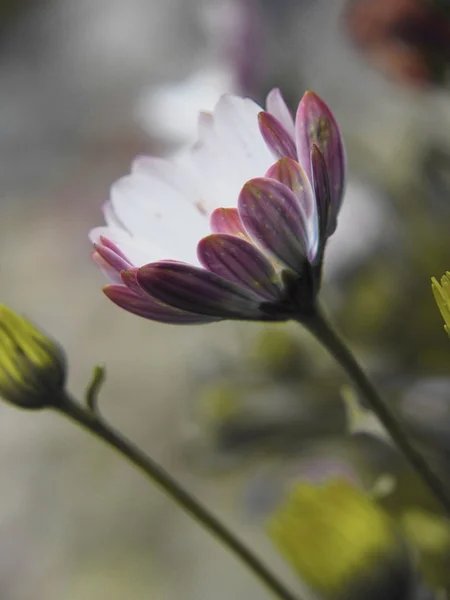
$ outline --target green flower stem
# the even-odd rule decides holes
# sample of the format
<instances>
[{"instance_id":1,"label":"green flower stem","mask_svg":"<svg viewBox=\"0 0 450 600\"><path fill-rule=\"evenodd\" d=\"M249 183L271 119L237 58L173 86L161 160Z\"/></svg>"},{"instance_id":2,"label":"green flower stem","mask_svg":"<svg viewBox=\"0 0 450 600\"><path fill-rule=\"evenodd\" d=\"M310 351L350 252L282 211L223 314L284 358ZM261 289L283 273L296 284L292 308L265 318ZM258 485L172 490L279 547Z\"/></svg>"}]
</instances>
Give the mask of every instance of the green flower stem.
<instances>
[{"instance_id":1,"label":"green flower stem","mask_svg":"<svg viewBox=\"0 0 450 600\"><path fill-rule=\"evenodd\" d=\"M337 361L346 372L356 387L366 399L371 409L376 415L408 462L425 483L444 508L448 515L450 515L450 491L430 467L422 455L410 442L408 435L387 406L383 401L375 388L362 369L353 355L319 310L317 309L315 313L306 320L302 318L298 321L309 330Z\"/></svg>"},{"instance_id":2,"label":"green flower stem","mask_svg":"<svg viewBox=\"0 0 450 600\"><path fill-rule=\"evenodd\" d=\"M281 600L300 600L294 596L241 541L232 534L222 523L191 495L178 484L166 471L131 442L107 424L96 411L86 409L66 395L59 404L54 407L67 417L114 449L142 472L188 514L221 543L239 558L260 580L273 595Z\"/></svg>"}]
</instances>

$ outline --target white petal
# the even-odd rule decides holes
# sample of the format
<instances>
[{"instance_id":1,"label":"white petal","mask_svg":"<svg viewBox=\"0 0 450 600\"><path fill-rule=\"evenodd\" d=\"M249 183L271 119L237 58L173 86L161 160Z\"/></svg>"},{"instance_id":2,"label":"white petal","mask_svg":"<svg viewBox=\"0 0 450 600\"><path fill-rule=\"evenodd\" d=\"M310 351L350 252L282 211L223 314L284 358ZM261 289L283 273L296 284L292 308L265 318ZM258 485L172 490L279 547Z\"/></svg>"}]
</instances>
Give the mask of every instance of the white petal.
<instances>
[{"instance_id":1,"label":"white petal","mask_svg":"<svg viewBox=\"0 0 450 600\"><path fill-rule=\"evenodd\" d=\"M212 130L213 126L213 116L211 112L201 111L198 118L198 140L201 142L208 133Z\"/></svg>"},{"instance_id":2,"label":"white petal","mask_svg":"<svg viewBox=\"0 0 450 600\"><path fill-rule=\"evenodd\" d=\"M294 119L279 89L274 87L269 93L266 100L266 105L267 111L277 118L290 134L295 135L295 126Z\"/></svg>"},{"instance_id":3,"label":"white petal","mask_svg":"<svg viewBox=\"0 0 450 600\"><path fill-rule=\"evenodd\" d=\"M233 165L239 170L246 181L265 172L272 162L273 158L260 132L258 122L258 115L262 108L249 98L241 98L229 95L224 95L217 104L214 113L214 128L223 145L224 152L228 152Z\"/></svg>"},{"instance_id":4,"label":"white petal","mask_svg":"<svg viewBox=\"0 0 450 600\"><path fill-rule=\"evenodd\" d=\"M182 195L189 200L191 204L199 210L197 205L199 196L199 191L192 176L182 163L183 153L178 161L176 156L171 160L156 157L141 155L134 160L132 166L131 173L134 174L155 178L163 182L174 191Z\"/></svg>"},{"instance_id":5,"label":"white petal","mask_svg":"<svg viewBox=\"0 0 450 600\"><path fill-rule=\"evenodd\" d=\"M209 232L208 221L189 201L183 194L162 180L152 176L135 173L116 181L111 190L111 201L117 216L134 238L149 239L164 251L164 257L188 262L196 261L196 245L198 240Z\"/></svg>"},{"instance_id":6,"label":"white petal","mask_svg":"<svg viewBox=\"0 0 450 600\"><path fill-rule=\"evenodd\" d=\"M202 129L202 138L194 147L191 152L192 163L197 174L197 183L200 188L205 204L210 212L217 207L231 207L236 206L239 193L242 187L247 180L265 173L273 159L260 133L258 125L258 114L262 109L253 100L224 95L214 109L212 128L209 121Z\"/></svg>"},{"instance_id":7,"label":"white petal","mask_svg":"<svg viewBox=\"0 0 450 600\"><path fill-rule=\"evenodd\" d=\"M113 229L124 230L125 228L123 224L118 218L115 212L110 200L109 200L104 203L102 208L106 223L109 227Z\"/></svg>"}]
</instances>

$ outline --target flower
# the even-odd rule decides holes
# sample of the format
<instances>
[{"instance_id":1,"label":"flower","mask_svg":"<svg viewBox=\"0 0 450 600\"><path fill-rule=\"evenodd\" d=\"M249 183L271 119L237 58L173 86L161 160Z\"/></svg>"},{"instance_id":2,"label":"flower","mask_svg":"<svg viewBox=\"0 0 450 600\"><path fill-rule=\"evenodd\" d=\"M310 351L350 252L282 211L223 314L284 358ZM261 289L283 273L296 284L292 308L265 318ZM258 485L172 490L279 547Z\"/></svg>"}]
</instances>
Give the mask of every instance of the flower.
<instances>
[{"instance_id":1,"label":"flower","mask_svg":"<svg viewBox=\"0 0 450 600\"><path fill-rule=\"evenodd\" d=\"M448 270L445 275L442 276L440 285L434 276L432 279L432 291L437 304L445 323L444 328L448 335L450 335L450 273Z\"/></svg>"},{"instance_id":2,"label":"flower","mask_svg":"<svg viewBox=\"0 0 450 600\"><path fill-rule=\"evenodd\" d=\"M55 399L59 398L64 387L66 375L66 363L64 351L54 342L33 326L29 321L15 313L4 305L0 305L0 395L9 402L22 408L33 409L41 408L54 404Z\"/></svg>"},{"instance_id":3,"label":"flower","mask_svg":"<svg viewBox=\"0 0 450 600\"><path fill-rule=\"evenodd\" d=\"M308 314L312 309L319 286L325 242L335 229L344 190L345 160L343 144L336 120L324 102L312 92L305 92L294 120L279 90L275 89L268 94L266 112L251 100L225 95L220 99L212 113L201 113L199 121L199 140L190 151L170 161L149 157L135 159L131 173L114 184L103 211L107 225L91 231L95 260L112 282L103 291L113 302L130 312L155 321L184 324L213 322L225 319L284 320Z\"/></svg>"},{"instance_id":4,"label":"flower","mask_svg":"<svg viewBox=\"0 0 450 600\"><path fill-rule=\"evenodd\" d=\"M423 509L414 507L407 507L398 518L404 536L418 554L418 563L426 581L435 590L444 590L450 586L450 577L448 566L450 559L450 524L446 518L429 512Z\"/></svg>"},{"instance_id":5,"label":"flower","mask_svg":"<svg viewBox=\"0 0 450 600\"><path fill-rule=\"evenodd\" d=\"M325 598L346 599L350 598L406 600L413 598L414 578L410 556L402 539L388 516L368 497L344 480L333 480L320 487L302 483L296 486L287 500L268 521L268 533L275 545L306 584Z\"/></svg>"}]
</instances>

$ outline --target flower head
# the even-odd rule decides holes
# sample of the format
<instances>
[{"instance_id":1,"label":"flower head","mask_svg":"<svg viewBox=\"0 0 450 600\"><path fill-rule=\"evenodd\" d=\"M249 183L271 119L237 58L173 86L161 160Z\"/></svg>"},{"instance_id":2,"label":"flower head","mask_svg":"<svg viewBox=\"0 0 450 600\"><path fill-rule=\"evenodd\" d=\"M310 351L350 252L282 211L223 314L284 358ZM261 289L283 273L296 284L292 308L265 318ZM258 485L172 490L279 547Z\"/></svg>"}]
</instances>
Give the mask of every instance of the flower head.
<instances>
[{"instance_id":1,"label":"flower head","mask_svg":"<svg viewBox=\"0 0 450 600\"><path fill-rule=\"evenodd\" d=\"M433 276L432 281L432 291L437 304L445 323L444 328L448 335L450 335L450 272L446 272L445 276L442 276L440 284Z\"/></svg>"},{"instance_id":2,"label":"flower head","mask_svg":"<svg viewBox=\"0 0 450 600\"><path fill-rule=\"evenodd\" d=\"M268 95L266 111L250 100L224 95L211 113L202 113L199 122L199 140L189 152L170 161L141 156L134 163L131 174L115 183L104 209L107 226L93 229L94 259L113 283L103 290L113 302L132 313L161 322L190 324L216 321L224 319L283 320L306 313L312 308L320 284L321 268L326 240L335 228L344 190L345 162L343 145L338 126L329 108L313 92L307 92L300 103L295 122L278 89Z\"/></svg>"},{"instance_id":3,"label":"flower head","mask_svg":"<svg viewBox=\"0 0 450 600\"><path fill-rule=\"evenodd\" d=\"M413 579L411 562L404 544L390 519L372 500L343 480L334 480L320 487L307 484L298 484L285 504L268 521L268 532L276 547L290 563L305 583L325 598L342 599L358 598L395 600L412 598Z\"/></svg>"},{"instance_id":4,"label":"flower head","mask_svg":"<svg viewBox=\"0 0 450 600\"><path fill-rule=\"evenodd\" d=\"M66 368L64 352L56 343L48 338L28 321L15 313L4 305L0 305L0 396L11 403L22 408L35 409L50 405L56 397L60 395L65 383Z\"/></svg>"}]
</instances>

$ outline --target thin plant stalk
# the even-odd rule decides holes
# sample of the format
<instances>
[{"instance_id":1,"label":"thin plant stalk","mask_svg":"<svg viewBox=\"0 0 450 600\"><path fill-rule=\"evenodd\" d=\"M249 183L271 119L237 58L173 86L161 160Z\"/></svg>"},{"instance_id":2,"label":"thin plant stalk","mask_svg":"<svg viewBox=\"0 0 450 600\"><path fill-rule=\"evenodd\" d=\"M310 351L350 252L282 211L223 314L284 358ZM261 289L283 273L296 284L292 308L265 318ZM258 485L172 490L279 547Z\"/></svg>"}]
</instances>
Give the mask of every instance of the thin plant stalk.
<instances>
[{"instance_id":1,"label":"thin plant stalk","mask_svg":"<svg viewBox=\"0 0 450 600\"><path fill-rule=\"evenodd\" d=\"M73 400L66 395L54 408L115 450L147 476L149 480L164 492L181 508L224 546L234 554L265 586L275 597L281 600L301 600L298 596L294 596L274 574L227 528L204 506L200 503L188 492L179 485L163 468L131 442L107 424L97 411L92 409L93 402L86 408Z\"/></svg>"},{"instance_id":2,"label":"thin plant stalk","mask_svg":"<svg viewBox=\"0 0 450 600\"><path fill-rule=\"evenodd\" d=\"M450 491L431 468L421 453L412 445L408 435L400 423L382 399L378 392L340 336L336 333L318 308L309 319L299 319L300 323L307 328L330 353L346 372L356 387L366 399L371 409L376 415L408 462L450 516Z\"/></svg>"}]
</instances>

